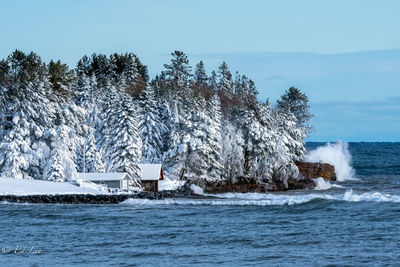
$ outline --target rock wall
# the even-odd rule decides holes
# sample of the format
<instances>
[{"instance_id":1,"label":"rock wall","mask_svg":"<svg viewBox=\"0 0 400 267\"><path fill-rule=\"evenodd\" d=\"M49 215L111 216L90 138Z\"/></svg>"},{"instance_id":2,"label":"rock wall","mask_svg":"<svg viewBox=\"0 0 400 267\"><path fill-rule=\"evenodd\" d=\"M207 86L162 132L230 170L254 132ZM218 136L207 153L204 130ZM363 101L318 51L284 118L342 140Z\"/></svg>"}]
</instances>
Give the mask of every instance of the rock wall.
<instances>
[{"instance_id":1,"label":"rock wall","mask_svg":"<svg viewBox=\"0 0 400 267\"><path fill-rule=\"evenodd\" d=\"M192 190L188 186L184 186L176 190L172 190L156 192L147 192L145 191L137 193L129 194L100 194L96 195L88 194L66 194L44 195L28 195L24 196L8 195L0 195L0 202L21 203L34 203L57 204L117 204L126 200L130 198L141 199L152 199L175 198L180 198L197 197L192 195Z\"/></svg>"}]
</instances>

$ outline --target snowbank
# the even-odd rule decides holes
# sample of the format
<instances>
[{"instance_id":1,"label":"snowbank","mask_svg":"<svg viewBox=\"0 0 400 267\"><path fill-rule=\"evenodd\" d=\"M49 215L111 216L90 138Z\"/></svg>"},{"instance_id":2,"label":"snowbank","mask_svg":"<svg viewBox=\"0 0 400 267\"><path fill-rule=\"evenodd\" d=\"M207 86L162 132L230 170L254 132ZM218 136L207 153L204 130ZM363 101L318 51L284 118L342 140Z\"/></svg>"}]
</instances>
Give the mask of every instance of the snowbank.
<instances>
[{"instance_id":1,"label":"snowbank","mask_svg":"<svg viewBox=\"0 0 400 267\"><path fill-rule=\"evenodd\" d=\"M185 182L183 181L175 180L171 180L165 179L167 180L160 180L159 183L159 191L170 190L175 190L184 185Z\"/></svg>"},{"instance_id":2,"label":"snowbank","mask_svg":"<svg viewBox=\"0 0 400 267\"><path fill-rule=\"evenodd\" d=\"M67 182L54 182L39 180L33 180L4 178L0 178L0 195L34 195L57 194L96 194L101 192L95 188L85 187L79 187Z\"/></svg>"}]
</instances>

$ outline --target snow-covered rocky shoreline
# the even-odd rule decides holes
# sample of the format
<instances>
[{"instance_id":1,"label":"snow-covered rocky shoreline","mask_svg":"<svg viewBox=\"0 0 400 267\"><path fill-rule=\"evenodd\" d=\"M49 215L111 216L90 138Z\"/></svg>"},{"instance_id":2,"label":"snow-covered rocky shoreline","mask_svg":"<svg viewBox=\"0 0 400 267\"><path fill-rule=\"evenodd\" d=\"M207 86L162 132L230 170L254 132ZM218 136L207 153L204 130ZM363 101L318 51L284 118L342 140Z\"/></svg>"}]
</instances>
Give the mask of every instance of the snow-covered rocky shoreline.
<instances>
[{"instance_id":1,"label":"snow-covered rocky shoreline","mask_svg":"<svg viewBox=\"0 0 400 267\"><path fill-rule=\"evenodd\" d=\"M206 196L195 194L189 186L183 186L175 190L166 190L158 192L145 192L145 191L133 193L123 193L79 192L68 193L62 192L56 193L26 194L0 194L0 202L15 203L35 203L58 204L117 204L129 199L153 199L176 198L211 198L210 196Z\"/></svg>"},{"instance_id":2,"label":"snow-covered rocky shoreline","mask_svg":"<svg viewBox=\"0 0 400 267\"><path fill-rule=\"evenodd\" d=\"M4 178L0 178L0 202L21 203L40 203L63 204L116 204L124 201L130 198L149 199L154 199L190 197L200 197L194 193L190 187L186 186L176 186L181 184L179 183L170 182L162 185L162 191L158 192L115 192L111 193L100 187L95 188L93 185L83 183L55 182L39 180L31 180Z\"/></svg>"}]
</instances>

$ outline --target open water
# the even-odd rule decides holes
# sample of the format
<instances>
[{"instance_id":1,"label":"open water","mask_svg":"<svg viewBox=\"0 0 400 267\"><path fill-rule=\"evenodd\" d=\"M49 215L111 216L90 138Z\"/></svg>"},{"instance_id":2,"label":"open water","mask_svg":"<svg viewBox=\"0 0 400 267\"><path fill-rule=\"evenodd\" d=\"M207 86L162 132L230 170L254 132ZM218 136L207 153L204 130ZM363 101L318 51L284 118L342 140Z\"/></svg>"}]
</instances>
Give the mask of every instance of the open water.
<instances>
[{"instance_id":1,"label":"open water","mask_svg":"<svg viewBox=\"0 0 400 267\"><path fill-rule=\"evenodd\" d=\"M130 200L118 205L80 205L0 204L0 266L111 266L277 266L400 266L400 143L357 143L326 145L322 143L308 143L308 159L330 161L335 164L341 180L330 184L319 180L317 190L294 191L283 193L253 194L224 194L221 199L187 200L170 199L157 201L141 200Z\"/></svg>"}]
</instances>

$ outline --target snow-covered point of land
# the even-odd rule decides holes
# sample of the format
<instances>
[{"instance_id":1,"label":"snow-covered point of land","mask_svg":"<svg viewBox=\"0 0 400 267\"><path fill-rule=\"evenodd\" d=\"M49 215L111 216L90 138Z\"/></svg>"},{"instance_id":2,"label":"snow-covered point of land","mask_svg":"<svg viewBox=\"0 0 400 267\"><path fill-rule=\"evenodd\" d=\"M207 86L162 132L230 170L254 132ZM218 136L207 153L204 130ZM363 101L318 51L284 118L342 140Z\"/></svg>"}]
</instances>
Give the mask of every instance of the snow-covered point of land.
<instances>
[{"instance_id":1,"label":"snow-covered point of land","mask_svg":"<svg viewBox=\"0 0 400 267\"><path fill-rule=\"evenodd\" d=\"M0 178L0 195L27 195L66 194L94 194L103 193L98 188L83 185L77 186L67 182L55 182L39 180L18 179L6 178Z\"/></svg>"},{"instance_id":2,"label":"snow-covered point of land","mask_svg":"<svg viewBox=\"0 0 400 267\"><path fill-rule=\"evenodd\" d=\"M175 190L184 185L185 182L184 181L174 180L164 179L166 180L160 180L159 183L159 191L170 190Z\"/></svg>"},{"instance_id":3,"label":"snow-covered point of land","mask_svg":"<svg viewBox=\"0 0 400 267\"><path fill-rule=\"evenodd\" d=\"M204 194L204 190L200 187L196 185L192 184L190 187L195 194L200 194L198 195Z\"/></svg>"}]
</instances>

